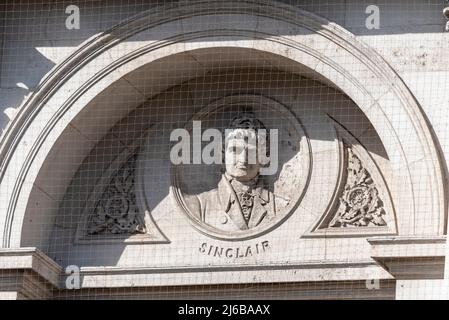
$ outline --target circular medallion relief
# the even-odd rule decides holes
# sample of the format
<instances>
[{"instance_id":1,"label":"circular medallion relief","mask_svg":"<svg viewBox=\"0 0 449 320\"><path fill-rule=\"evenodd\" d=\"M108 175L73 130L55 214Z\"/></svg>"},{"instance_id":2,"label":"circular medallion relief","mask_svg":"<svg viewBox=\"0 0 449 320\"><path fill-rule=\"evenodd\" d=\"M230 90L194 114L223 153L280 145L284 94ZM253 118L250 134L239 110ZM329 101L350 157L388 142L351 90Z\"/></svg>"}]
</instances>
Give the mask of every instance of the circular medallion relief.
<instances>
[{"instance_id":1,"label":"circular medallion relief","mask_svg":"<svg viewBox=\"0 0 449 320\"><path fill-rule=\"evenodd\" d=\"M206 235L223 240L240 240L247 239L269 232L284 222L301 201L310 177L310 153L308 139L298 119L285 106L267 97L255 95L233 95L218 100L199 111L184 127L190 138L190 143L187 147L192 157L184 158L184 163L172 164L172 192L177 202L195 228Z\"/></svg>"}]
</instances>

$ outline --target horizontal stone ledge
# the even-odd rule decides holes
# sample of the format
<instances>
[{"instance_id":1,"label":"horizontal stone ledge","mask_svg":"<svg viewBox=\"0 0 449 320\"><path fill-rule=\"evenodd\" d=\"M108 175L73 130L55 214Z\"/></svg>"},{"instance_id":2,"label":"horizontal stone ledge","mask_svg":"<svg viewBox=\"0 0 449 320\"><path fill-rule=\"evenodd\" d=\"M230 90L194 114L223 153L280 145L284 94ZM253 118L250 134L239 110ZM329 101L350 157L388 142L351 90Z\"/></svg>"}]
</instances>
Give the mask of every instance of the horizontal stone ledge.
<instances>
[{"instance_id":1,"label":"horizontal stone ledge","mask_svg":"<svg viewBox=\"0 0 449 320\"><path fill-rule=\"evenodd\" d=\"M295 265L249 266L234 267L174 268L138 268L132 267L128 268L122 267L81 267L81 288L101 288L167 286L185 286L254 283L252 284L273 283L339 281L363 281L372 279L391 280L392 276L374 261L367 262L338 262L306 263Z\"/></svg>"},{"instance_id":2,"label":"horizontal stone ledge","mask_svg":"<svg viewBox=\"0 0 449 320\"><path fill-rule=\"evenodd\" d=\"M374 260L366 261L327 261L293 262L282 264L260 265L222 266L210 267L194 266L162 267L158 268L141 266L120 267L116 266L81 267L80 271L81 281L81 288L108 288L176 286L201 285L214 284L271 283L341 281L360 281L374 279L384 280L399 279L437 279L443 277L446 240L445 236L439 237L376 237L367 239L372 247L371 255ZM36 248L19 248L17 249L0 249L0 271L5 275L17 271L26 271L42 279L53 288L63 289L65 281L64 274L62 267Z\"/></svg>"},{"instance_id":3,"label":"horizontal stone ledge","mask_svg":"<svg viewBox=\"0 0 449 320\"><path fill-rule=\"evenodd\" d=\"M67 296L74 299L108 299L112 296L124 299L176 300L196 300L201 299L224 300L234 300L238 299L253 300L292 300L305 299L309 300L338 299L394 299L396 290L396 284L394 280L380 280L379 282L369 283L365 281L331 282L324 281L318 282L298 282L277 284L269 283L256 284L250 283L237 285L233 284L223 285L180 286L155 287L109 288L89 288L78 290L62 290L56 293L54 298L67 300Z\"/></svg>"},{"instance_id":4,"label":"horizontal stone ledge","mask_svg":"<svg viewBox=\"0 0 449 320\"><path fill-rule=\"evenodd\" d=\"M0 248L0 272L4 275L14 272L21 271L27 271L28 274L32 274L44 280L53 287L59 287L60 279L63 270L60 265L59 265L41 251L36 248Z\"/></svg>"},{"instance_id":5,"label":"horizontal stone ledge","mask_svg":"<svg viewBox=\"0 0 449 320\"><path fill-rule=\"evenodd\" d=\"M389 236L387 237L375 237L367 239L371 246L371 257L382 266L396 279L444 279L444 270L446 247L446 236Z\"/></svg>"},{"instance_id":6,"label":"horizontal stone ledge","mask_svg":"<svg viewBox=\"0 0 449 320\"><path fill-rule=\"evenodd\" d=\"M214 267L208 266L163 267L159 268L149 267L122 267L112 266L80 267L81 288L114 288L137 287L154 287L173 286L237 284L251 283L256 284L273 283L343 281L363 281L372 279L391 280L392 276L374 261L316 261L312 262L261 265L221 266ZM0 270L5 276L9 274L17 280L18 272L26 271L25 274L32 275L34 279L45 279L45 288L65 289L65 277L62 267L36 248L19 248L17 249L0 249ZM18 293L25 290L17 288ZM31 292L26 291L29 297Z\"/></svg>"},{"instance_id":7,"label":"horizontal stone ledge","mask_svg":"<svg viewBox=\"0 0 449 320\"><path fill-rule=\"evenodd\" d=\"M376 237L368 238L367 241L372 245L371 254L372 258L393 257L399 258L404 257L444 257L446 248L446 236L387 236L385 237Z\"/></svg>"}]
</instances>

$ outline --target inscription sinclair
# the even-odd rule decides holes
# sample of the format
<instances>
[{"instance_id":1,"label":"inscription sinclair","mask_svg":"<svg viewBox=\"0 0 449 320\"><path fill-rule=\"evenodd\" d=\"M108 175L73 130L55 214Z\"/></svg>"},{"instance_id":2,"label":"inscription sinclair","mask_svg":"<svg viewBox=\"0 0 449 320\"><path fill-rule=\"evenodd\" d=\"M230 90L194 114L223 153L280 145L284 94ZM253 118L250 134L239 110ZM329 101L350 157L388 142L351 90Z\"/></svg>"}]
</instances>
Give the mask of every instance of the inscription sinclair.
<instances>
[{"instance_id":1,"label":"inscription sinclair","mask_svg":"<svg viewBox=\"0 0 449 320\"><path fill-rule=\"evenodd\" d=\"M223 257L232 259L239 258L245 258L260 254L266 252L270 248L269 241L264 241L253 245L238 247L224 247L213 245L206 243L202 243L199 248L199 252L207 255L213 257Z\"/></svg>"}]
</instances>

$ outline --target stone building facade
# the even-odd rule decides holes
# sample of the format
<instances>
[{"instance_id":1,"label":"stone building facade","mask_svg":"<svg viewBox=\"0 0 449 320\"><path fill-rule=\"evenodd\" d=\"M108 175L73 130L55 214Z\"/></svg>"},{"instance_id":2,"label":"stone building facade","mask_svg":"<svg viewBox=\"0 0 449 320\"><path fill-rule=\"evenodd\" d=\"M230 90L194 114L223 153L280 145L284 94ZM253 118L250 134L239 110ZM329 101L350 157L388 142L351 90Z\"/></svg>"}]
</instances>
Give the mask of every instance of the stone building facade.
<instances>
[{"instance_id":1,"label":"stone building facade","mask_svg":"<svg viewBox=\"0 0 449 320\"><path fill-rule=\"evenodd\" d=\"M47 2L16 1L0 5L0 242L0 298L11 299L143 298L152 299L195 298L380 299L448 298L445 266L447 222L447 170L449 154L449 62L449 35L445 30L444 1L397 0L375 4L370 1L292 1L259 0L237 1L137 1L126 3L111 1ZM269 155L276 169L262 178L258 173L252 186L232 172L232 168L207 163L200 157L209 140L204 135L207 129L230 129L240 130L267 128L276 146ZM189 163L175 164L170 157L178 138L172 132L186 132L192 140L187 150L194 149ZM66 10L71 4L79 8L80 28L66 21L78 11ZM196 136L195 123L203 126ZM248 175L248 166L237 167Z\"/></svg>"}]
</instances>

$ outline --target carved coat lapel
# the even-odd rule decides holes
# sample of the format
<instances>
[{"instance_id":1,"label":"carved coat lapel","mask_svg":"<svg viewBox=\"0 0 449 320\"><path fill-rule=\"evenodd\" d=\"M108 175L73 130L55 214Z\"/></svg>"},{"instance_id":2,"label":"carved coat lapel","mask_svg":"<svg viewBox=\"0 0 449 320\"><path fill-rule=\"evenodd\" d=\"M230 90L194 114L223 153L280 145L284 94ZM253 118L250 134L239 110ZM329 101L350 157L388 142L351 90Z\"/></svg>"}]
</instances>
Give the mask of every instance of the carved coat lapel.
<instances>
[{"instance_id":1,"label":"carved coat lapel","mask_svg":"<svg viewBox=\"0 0 449 320\"><path fill-rule=\"evenodd\" d=\"M268 205L270 202L270 195L267 189L264 188L263 180L259 180L258 185L255 191L256 196L254 198L254 204L248 225L250 229L258 226L267 215L268 213Z\"/></svg>"},{"instance_id":2,"label":"carved coat lapel","mask_svg":"<svg viewBox=\"0 0 449 320\"><path fill-rule=\"evenodd\" d=\"M270 200L270 193L264 186L263 180L259 180L257 187L253 192L256 194L250 218L248 224L246 221L236 194L231 184L224 175L218 186L219 196L222 208L236 226L241 230L246 230L249 228L253 228L259 225L268 214Z\"/></svg>"},{"instance_id":3,"label":"carved coat lapel","mask_svg":"<svg viewBox=\"0 0 449 320\"><path fill-rule=\"evenodd\" d=\"M218 192L221 205L224 211L229 217L236 226L241 230L247 230L248 226L245 220L236 194L229 181L223 176L218 186Z\"/></svg>"}]
</instances>

